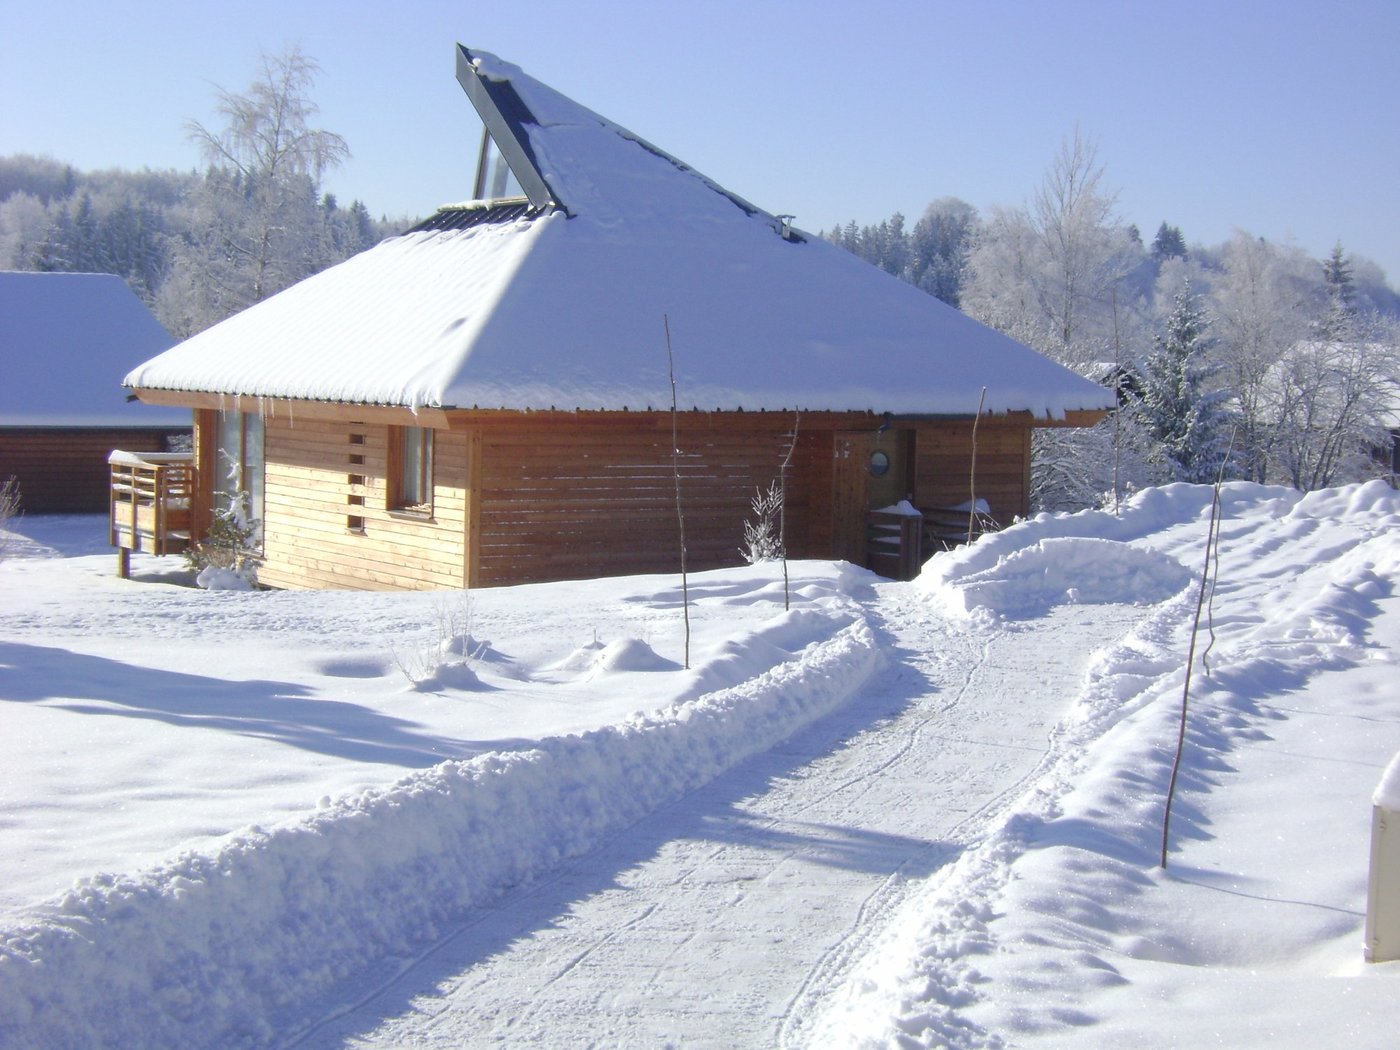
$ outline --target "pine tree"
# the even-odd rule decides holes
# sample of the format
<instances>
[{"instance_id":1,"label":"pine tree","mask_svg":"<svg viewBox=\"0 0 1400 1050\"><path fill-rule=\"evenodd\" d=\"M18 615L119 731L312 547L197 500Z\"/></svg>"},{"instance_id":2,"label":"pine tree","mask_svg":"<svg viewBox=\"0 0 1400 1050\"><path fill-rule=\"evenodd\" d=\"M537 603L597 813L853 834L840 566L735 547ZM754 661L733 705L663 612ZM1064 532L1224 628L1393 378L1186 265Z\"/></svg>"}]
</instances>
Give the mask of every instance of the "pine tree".
<instances>
[{"instance_id":1,"label":"pine tree","mask_svg":"<svg viewBox=\"0 0 1400 1050\"><path fill-rule=\"evenodd\" d=\"M1351 264L1344 254L1342 244L1338 241L1329 257L1322 263L1324 280L1328 297L1327 312L1321 323L1319 334L1326 341L1344 340L1351 334L1356 311L1355 300L1356 293Z\"/></svg>"},{"instance_id":2,"label":"pine tree","mask_svg":"<svg viewBox=\"0 0 1400 1050\"><path fill-rule=\"evenodd\" d=\"M1184 258L1187 253L1184 237L1179 227L1169 225L1164 221L1160 226L1154 238L1151 250L1152 257L1159 263L1170 258Z\"/></svg>"},{"instance_id":3,"label":"pine tree","mask_svg":"<svg viewBox=\"0 0 1400 1050\"><path fill-rule=\"evenodd\" d=\"M1225 392L1209 392L1206 385L1216 370L1205 360L1213 342L1208 335L1209 321L1187 284L1178 294L1164 332L1155 339L1155 346L1145 363L1144 387L1140 415L1148 431L1160 444L1163 452L1181 480L1200 483L1214 481L1224 460L1228 418L1224 406Z\"/></svg>"}]
</instances>

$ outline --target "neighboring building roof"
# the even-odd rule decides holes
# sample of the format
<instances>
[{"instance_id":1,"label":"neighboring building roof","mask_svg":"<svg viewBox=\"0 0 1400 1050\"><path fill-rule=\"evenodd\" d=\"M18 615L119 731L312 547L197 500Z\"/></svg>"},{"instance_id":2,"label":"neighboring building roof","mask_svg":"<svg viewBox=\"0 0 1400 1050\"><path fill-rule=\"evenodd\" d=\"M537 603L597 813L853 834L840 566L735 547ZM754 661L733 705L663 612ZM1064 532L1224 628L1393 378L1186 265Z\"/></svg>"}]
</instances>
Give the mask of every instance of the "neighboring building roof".
<instances>
[{"instance_id":1,"label":"neighboring building roof","mask_svg":"<svg viewBox=\"0 0 1400 1050\"><path fill-rule=\"evenodd\" d=\"M4 360L4 380L0 384L0 426L131 426L190 425L189 410L155 407L128 401L120 379L133 366L176 342L120 277L103 274L0 272L0 360Z\"/></svg>"},{"instance_id":2,"label":"neighboring building roof","mask_svg":"<svg viewBox=\"0 0 1400 1050\"><path fill-rule=\"evenodd\" d=\"M419 407L537 409L659 409L672 403L665 327L668 323L682 408L843 410L972 415L986 386L986 410L1059 418L1068 410L1112 408L1112 394L818 237L781 235L785 225L659 150L494 57L461 49L458 70L486 124L499 147L536 199L530 206L476 203L446 210L424 227L390 240L236 315L129 373L128 386Z\"/></svg>"}]
</instances>

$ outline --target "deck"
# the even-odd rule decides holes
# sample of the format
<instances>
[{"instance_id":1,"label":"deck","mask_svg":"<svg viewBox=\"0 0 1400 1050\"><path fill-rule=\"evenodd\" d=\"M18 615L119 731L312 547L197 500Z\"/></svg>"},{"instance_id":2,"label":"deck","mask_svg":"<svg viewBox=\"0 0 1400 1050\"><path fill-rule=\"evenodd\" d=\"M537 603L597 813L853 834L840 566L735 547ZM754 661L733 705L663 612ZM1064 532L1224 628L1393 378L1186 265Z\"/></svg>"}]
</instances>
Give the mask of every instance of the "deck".
<instances>
[{"instance_id":1,"label":"deck","mask_svg":"<svg viewBox=\"0 0 1400 1050\"><path fill-rule=\"evenodd\" d=\"M108 458L111 479L110 489L109 539L118 550L118 573L123 578L129 578L131 551L163 555L184 552L191 543L191 499L193 483L193 455L188 453L136 453L116 450Z\"/></svg>"}]
</instances>

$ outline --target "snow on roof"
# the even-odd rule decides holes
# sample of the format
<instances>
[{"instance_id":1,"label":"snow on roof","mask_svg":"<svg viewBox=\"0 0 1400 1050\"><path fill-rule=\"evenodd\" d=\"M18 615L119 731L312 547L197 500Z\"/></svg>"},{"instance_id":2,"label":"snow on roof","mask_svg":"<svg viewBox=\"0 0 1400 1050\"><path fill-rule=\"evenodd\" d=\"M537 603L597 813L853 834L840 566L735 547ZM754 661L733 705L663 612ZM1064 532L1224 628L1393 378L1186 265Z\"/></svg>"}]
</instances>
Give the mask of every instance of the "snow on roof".
<instances>
[{"instance_id":1,"label":"snow on roof","mask_svg":"<svg viewBox=\"0 0 1400 1050\"><path fill-rule=\"evenodd\" d=\"M0 426L130 426L189 425L190 417L187 409L154 407L128 401L120 379L132 366L176 342L120 277L103 274L0 272L0 359L4 360L5 380L0 386Z\"/></svg>"},{"instance_id":2,"label":"snow on roof","mask_svg":"<svg viewBox=\"0 0 1400 1050\"><path fill-rule=\"evenodd\" d=\"M453 230L409 232L322 273L194 337L127 375L128 386L420 407L593 410L662 408L671 404L665 326L669 324L682 408L833 410L972 415L985 386L988 412L1027 410L1040 418L1059 418L1069 410L1110 408L1112 394L818 237L780 237L780 223L647 143L488 54L475 53L475 69L480 76L510 81L532 118L514 124L561 208Z\"/></svg>"}]
</instances>

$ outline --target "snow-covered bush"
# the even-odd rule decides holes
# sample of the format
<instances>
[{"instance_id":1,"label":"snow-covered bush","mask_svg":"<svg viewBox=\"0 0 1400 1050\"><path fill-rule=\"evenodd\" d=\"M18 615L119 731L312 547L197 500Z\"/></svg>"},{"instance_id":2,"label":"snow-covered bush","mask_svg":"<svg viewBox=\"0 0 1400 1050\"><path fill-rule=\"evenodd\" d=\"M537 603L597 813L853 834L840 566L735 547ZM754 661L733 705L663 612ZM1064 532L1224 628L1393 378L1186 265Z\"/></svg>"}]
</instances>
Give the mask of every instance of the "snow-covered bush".
<instances>
[{"instance_id":1,"label":"snow-covered bush","mask_svg":"<svg viewBox=\"0 0 1400 1050\"><path fill-rule=\"evenodd\" d=\"M227 507L216 512L207 535L185 552L186 565L196 574L196 583L203 588L220 590L253 588L257 581L257 569L261 559L258 541L260 522L251 515L249 493L241 491L232 496Z\"/></svg>"},{"instance_id":2,"label":"snow-covered bush","mask_svg":"<svg viewBox=\"0 0 1400 1050\"><path fill-rule=\"evenodd\" d=\"M777 481L773 481L767 492L757 491L751 502L752 510L756 520L746 520L744 529L745 535L745 546L739 551L749 564L782 559L785 553L781 532L781 519L783 508L783 493Z\"/></svg>"}]
</instances>

